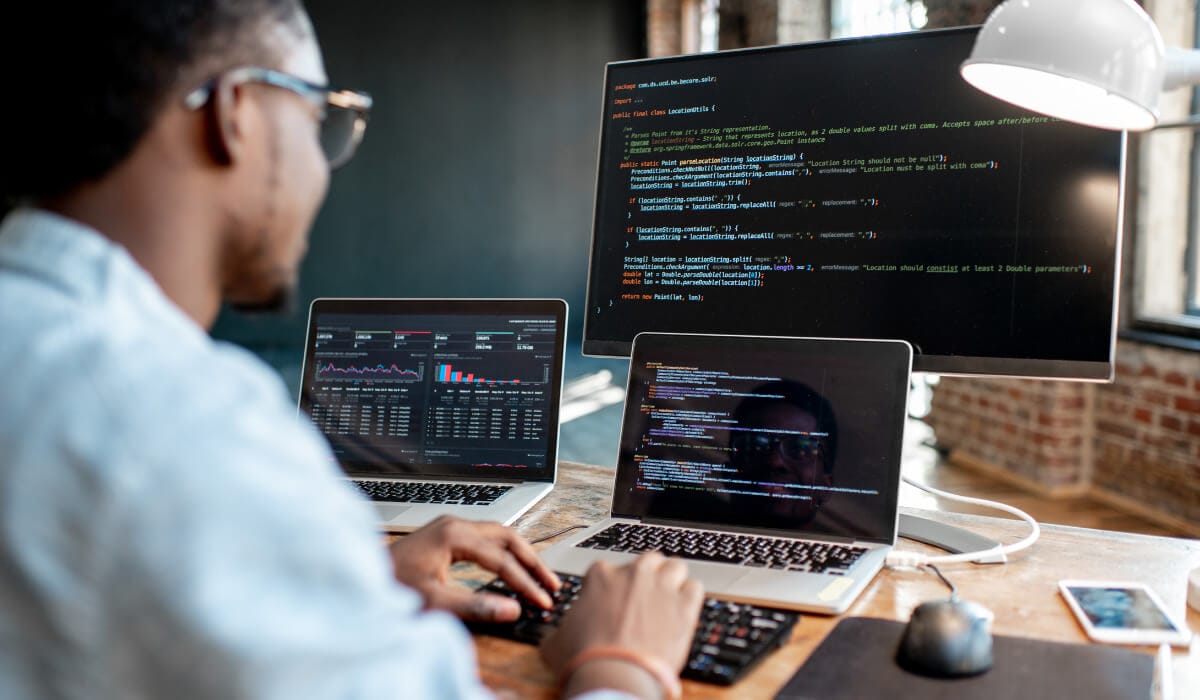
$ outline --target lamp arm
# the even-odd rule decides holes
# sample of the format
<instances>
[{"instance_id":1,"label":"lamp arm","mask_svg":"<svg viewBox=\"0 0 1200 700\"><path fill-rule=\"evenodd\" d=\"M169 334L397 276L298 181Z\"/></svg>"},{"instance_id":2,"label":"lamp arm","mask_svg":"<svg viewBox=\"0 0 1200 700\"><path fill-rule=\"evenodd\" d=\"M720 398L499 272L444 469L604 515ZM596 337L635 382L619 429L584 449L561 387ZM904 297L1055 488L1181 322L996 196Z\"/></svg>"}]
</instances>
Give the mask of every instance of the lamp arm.
<instances>
[{"instance_id":1,"label":"lamp arm","mask_svg":"<svg viewBox=\"0 0 1200 700\"><path fill-rule=\"evenodd\" d=\"M1163 81L1163 90L1165 91L1188 85L1200 84L1200 50L1174 47L1166 47L1166 69Z\"/></svg>"}]
</instances>

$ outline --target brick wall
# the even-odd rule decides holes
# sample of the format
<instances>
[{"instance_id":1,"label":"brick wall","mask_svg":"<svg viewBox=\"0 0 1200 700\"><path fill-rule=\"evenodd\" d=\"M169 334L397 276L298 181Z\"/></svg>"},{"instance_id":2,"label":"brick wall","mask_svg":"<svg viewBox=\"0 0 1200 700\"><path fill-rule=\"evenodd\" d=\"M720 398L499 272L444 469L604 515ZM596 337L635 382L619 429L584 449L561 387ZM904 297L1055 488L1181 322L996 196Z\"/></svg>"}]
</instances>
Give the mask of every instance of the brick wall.
<instances>
[{"instance_id":1,"label":"brick wall","mask_svg":"<svg viewBox=\"0 0 1200 700\"><path fill-rule=\"evenodd\" d=\"M1014 379L992 379L946 377L934 388L931 412L927 418L941 446L957 451L960 458L970 457L1058 495L1086 491L1090 470L1087 447L1091 429L1089 418L1093 400L1093 387L1088 384Z\"/></svg>"},{"instance_id":2,"label":"brick wall","mask_svg":"<svg viewBox=\"0 0 1200 700\"><path fill-rule=\"evenodd\" d=\"M655 57L678 55L682 50L682 0L647 0L647 32L648 56Z\"/></svg>"},{"instance_id":3,"label":"brick wall","mask_svg":"<svg viewBox=\"0 0 1200 700\"><path fill-rule=\"evenodd\" d=\"M770 45L779 42L778 21L780 0L722 0L719 7L719 40L718 44L720 49L733 49L746 47Z\"/></svg>"},{"instance_id":4,"label":"brick wall","mask_svg":"<svg viewBox=\"0 0 1200 700\"><path fill-rule=\"evenodd\" d=\"M1126 509L1200 535L1200 354L1125 341L1118 342L1116 380L1107 385L1010 379L943 378L935 388L928 423L933 427L939 445L950 450L952 459L1059 496L1085 492Z\"/></svg>"},{"instance_id":5,"label":"brick wall","mask_svg":"<svg viewBox=\"0 0 1200 700\"><path fill-rule=\"evenodd\" d=\"M1115 384L1098 386L1095 417L1093 485L1096 490L1138 509L1145 508L1175 516L1200 527L1200 354L1123 341L1118 346Z\"/></svg>"}]
</instances>

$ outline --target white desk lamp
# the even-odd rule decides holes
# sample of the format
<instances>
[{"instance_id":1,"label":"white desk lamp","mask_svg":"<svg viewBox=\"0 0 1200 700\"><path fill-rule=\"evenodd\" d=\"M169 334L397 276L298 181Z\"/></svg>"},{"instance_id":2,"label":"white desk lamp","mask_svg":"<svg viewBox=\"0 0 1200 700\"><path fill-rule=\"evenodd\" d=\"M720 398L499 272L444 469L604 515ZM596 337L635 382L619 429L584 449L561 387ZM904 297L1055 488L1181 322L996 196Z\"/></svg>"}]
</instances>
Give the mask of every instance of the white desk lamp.
<instances>
[{"instance_id":1,"label":"white desk lamp","mask_svg":"<svg viewBox=\"0 0 1200 700\"><path fill-rule=\"evenodd\" d=\"M1164 47L1162 37L1151 18L1131 0L1007 0L993 10L980 31L970 57L962 64L961 75L973 86L1000 99L1049 116L1106 129L1140 131L1160 126L1158 104L1160 92L1200 82L1200 51Z\"/></svg>"}]
</instances>

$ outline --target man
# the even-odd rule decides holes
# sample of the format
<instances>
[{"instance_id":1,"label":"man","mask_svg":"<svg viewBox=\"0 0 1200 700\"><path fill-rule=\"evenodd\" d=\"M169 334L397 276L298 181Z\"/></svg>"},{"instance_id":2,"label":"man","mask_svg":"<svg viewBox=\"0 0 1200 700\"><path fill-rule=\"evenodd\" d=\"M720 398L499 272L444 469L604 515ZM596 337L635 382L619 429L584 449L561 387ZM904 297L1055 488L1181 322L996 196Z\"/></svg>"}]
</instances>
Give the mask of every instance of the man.
<instances>
[{"instance_id":1,"label":"man","mask_svg":"<svg viewBox=\"0 0 1200 700\"><path fill-rule=\"evenodd\" d=\"M447 582L451 562L476 561L543 606L558 582L525 541L503 526L443 519L383 550L368 507L337 477L327 447L296 415L280 381L253 356L207 337L222 300L245 306L278 306L292 294L309 227L327 188L329 168L353 151L368 101L361 95L329 90L312 28L296 0L120 0L104 3L34 4L7 18L0 35L3 57L16 77L0 121L6 156L0 160L0 196L22 203L0 226L0 360L6 369L0 421L0 698L458 697L487 695L477 678L470 640L452 616L512 620L515 603L470 593ZM653 554L622 570L598 566L576 608L543 652L569 694L607 688L649 698L671 690L662 672L680 669L703 595L681 565Z\"/></svg>"},{"instance_id":2,"label":"man","mask_svg":"<svg viewBox=\"0 0 1200 700\"><path fill-rule=\"evenodd\" d=\"M732 416L734 423L741 426L754 426L754 430L732 432L730 438L730 464L736 467L739 478L750 478L759 484L758 495L740 495L732 502L748 519L763 527L794 529L814 520L830 497L837 452L837 422L830 402L807 385L792 381L774 381L758 386L737 405Z\"/></svg>"}]
</instances>

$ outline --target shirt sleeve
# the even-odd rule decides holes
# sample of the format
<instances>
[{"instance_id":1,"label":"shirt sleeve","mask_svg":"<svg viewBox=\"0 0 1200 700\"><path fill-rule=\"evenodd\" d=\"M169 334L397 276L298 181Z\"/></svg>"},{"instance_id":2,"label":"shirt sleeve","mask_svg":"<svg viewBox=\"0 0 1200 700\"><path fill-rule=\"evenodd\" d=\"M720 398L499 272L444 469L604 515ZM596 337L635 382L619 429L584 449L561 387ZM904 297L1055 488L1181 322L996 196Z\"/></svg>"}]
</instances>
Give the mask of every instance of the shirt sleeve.
<instances>
[{"instance_id":1,"label":"shirt sleeve","mask_svg":"<svg viewBox=\"0 0 1200 700\"><path fill-rule=\"evenodd\" d=\"M479 681L473 646L463 626L449 614L422 611L419 596L396 583L369 508L338 475L324 442L279 401L264 400L251 391L226 397L217 391L210 405L178 405L159 431L131 430L139 439L118 440L122 483L93 540L109 550L103 583L109 642L102 651L118 688L145 698L474 698L491 696ZM132 413L131 420L154 420L143 411L168 409L151 405Z\"/></svg>"}]
</instances>

